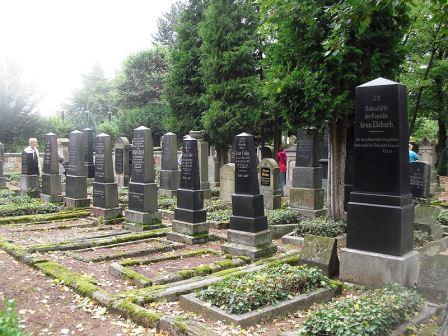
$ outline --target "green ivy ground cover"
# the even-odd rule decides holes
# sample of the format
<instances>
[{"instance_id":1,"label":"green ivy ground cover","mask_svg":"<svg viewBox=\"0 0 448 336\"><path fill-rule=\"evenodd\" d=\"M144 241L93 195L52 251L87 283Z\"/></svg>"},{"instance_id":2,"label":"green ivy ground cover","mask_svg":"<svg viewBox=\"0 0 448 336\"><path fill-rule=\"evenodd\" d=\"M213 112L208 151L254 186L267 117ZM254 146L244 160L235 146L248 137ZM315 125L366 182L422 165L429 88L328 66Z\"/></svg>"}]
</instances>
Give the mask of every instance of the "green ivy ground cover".
<instances>
[{"instance_id":1,"label":"green ivy ground cover","mask_svg":"<svg viewBox=\"0 0 448 336\"><path fill-rule=\"evenodd\" d=\"M289 299L297 295L310 292L316 289L329 286L329 279L321 273L321 271L313 267L301 266L293 266L286 264L270 266L254 272L229 276L205 289L198 292L198 297L202 300L227 311L234 314L242 314L270 305L274 305L281 301Z\"/></svg>"},{"instance_id":2,"label":"green ivy ground cover","mask_svg":"<svg viewBox=\"0 0 448 336\"><path fill-rule=\"evenodd\" d=\"M342 298L327 304L321 305L318 309L310 311L304 321L303 326L297 333L298 336L379 336L388 335L391 330L411 317L423 305L423 300L421 296L412 290L396 285L391 285L382 289L372 290L359 296L350 296Z\"/></svg>"},{"instance_id":3,"label":"green ivy ground cover","mask_svg":"<svg viewBox=\"0 0 448 336\"><path fill-rule=\"evenodd\" d=\"M334 238L346 232L346 224L344 221L322 217L318 217L314 218L309 218L301 220L293 230L293 235L297 236L302 237L306 234L310 234Z\"/></svg>"}]
</instances>

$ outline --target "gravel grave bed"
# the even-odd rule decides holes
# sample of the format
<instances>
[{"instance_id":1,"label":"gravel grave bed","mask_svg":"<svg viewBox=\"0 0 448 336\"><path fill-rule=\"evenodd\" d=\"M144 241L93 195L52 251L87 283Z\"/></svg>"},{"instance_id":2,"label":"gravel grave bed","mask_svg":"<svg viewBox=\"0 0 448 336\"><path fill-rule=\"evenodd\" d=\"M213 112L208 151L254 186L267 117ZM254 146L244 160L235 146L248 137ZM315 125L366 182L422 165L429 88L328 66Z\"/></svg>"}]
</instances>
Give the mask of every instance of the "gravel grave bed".
<instances>
[{"instance_id":1,"label":"gravel grave bed","mask_svg":"<svg viewBox=\"0 0 448 336\"><path fill-rule=\"evenodd\" d=\"M81 218L81 219L72 220L66 221L54 221L46 223L36 224L14 224L3 227L8 231L15 232L30 231L51 230L55 229L58 230L69 229L79 227L87 227L96 225L90 220Z\"/></svg>"},{"instance_id":2,"label":"gravel grave bed","mask_svg":"<svg viewBox=\"0 0 448 336\"><path fill-rule=\"evenodd\" d=\"M75 259L66 255L62 252L56 251L57 252L45 254L44 257L60 264L75 272L82 274L87 274L98 280L98 286L102 287L105 290L112 294L123 291L136 288L130 282L113 276L108 273L108 269L110 262L106 261L104 262L94 262L86 263Z\"/></svg>"},{"instance_id":3,"label":"gravel grave bed","mask_svg":"<svg viewBox=\"0 0 448 336\"><path fill-rule=\"evenodd\" d=\"M167 260L158 262L153 264L130 266L133 270L149 278L156 278L161 277L165 275L177 272L182 270L189 269L202 265L209 265L221 260L225 260L225 257L211 254L203 254L205 255L192 256L188 256L172 260Z\"/></svg>"},{"instance_id":4,"label":"gravel grave bed","mask_svg":"<svg viewBox=\"0 0 448 336\"><path fill-rule=\"evenodd\" d=\"M115 254L122 253L129 253L135 251L143 250L147 249L148 250L158 248L162 248L171 245L167 242L165 242L158 239L151 239L149 240L132 242L124 244L111 247L106 246L86 249L84 250L77 250L73 251L73 253L89 259L106 256L111 256Z\"/></svg>"},{"instance_id":5,"label":"gravel grave bed","mask_svg":"<svg viewBox=\"0 0 448 336\"><path fill-rule=\"evenodd\" d=\"M119 335L155 335L155 330L144 328L114 314L109 313L105 308L97 305L91 300L77 294L62 284L57 284L54 280L47 277L42 273L16 261L5 252L0 251L0 271L2 275L0 279L0 303L5 299L15 299L17 303L16 308L20 324L24 327L24 331L33 336L66 335L92 336Z\"/></svg>"},{"instance_id":6,"label":"gravel grave bed","mask_svg":"<svg viewBox=\"0 0 448 336\"><path fill-rule=\"evenodd\" d=\"M22 232L0 231L0 235L16 244L26 245L49 244L60 243L68 241L77 241L97 238L128 233L128 231L122 229L120 225L108 225L107 227L101 228L97 226L65 229L42 231L33 232L31 236L29 232Z\"/></svg>"}]
</instances>

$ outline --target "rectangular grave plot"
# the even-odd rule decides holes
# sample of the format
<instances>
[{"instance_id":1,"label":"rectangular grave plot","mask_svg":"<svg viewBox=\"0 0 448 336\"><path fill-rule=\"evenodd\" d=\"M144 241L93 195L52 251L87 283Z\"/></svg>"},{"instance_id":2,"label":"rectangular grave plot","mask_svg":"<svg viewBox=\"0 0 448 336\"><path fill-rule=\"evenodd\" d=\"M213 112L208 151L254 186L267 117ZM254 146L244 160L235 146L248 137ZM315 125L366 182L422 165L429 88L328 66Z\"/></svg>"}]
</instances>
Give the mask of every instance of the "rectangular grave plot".
<instances>
[{"instance_id":1,"label":"rectangular grave plot","mask_svg":"<svg viewBox=\"0 0 448 336\"><path fill-rule=\"evenodd\" d=\"M93 227L97 225L95 222L89 219L78 219L74 220L70 220L53 222L40 223L20 224L15 224L9 225L3 228L11 232L31 232L35 231L58 230L69 230L73 228L80 228Z\"/></svg>"},{"instance_id":2,"label":"rectangular grave plot","mask_svg":"<svg viewBox=\"0 0 448 336\"><path fill-rule=\"evenodd\" d=\"M294 312L298 310L305 309L316 303L322 303L330 301L335 294L336 289L328 288L321 288L307 294L301 294L291 299L280 302L273 306L269 306L246 313L238 315L229 313L224 310L203 301L196 297L196 293L180 296L180 304L183 309L192 312L197 313L208 319L216 321L220 320L235 324L245 328L264 320L270 320L276 317Z\"/></svg>"},{"instance_id":3,"label":"rectangular grave plot","mask_svg":"<svg viewBox=\"0 0 448 336\"><path fill-rule=\"evenodd\" d=\"M99 262L109 260L113 260L125 258L144 256L156 253L169 251L181 247L182 245L155 238L151 238L138 241L134 241L97 247L95 247L68 252L67 254L78 260L86 262Z\"/></svg>"}]
</instances>

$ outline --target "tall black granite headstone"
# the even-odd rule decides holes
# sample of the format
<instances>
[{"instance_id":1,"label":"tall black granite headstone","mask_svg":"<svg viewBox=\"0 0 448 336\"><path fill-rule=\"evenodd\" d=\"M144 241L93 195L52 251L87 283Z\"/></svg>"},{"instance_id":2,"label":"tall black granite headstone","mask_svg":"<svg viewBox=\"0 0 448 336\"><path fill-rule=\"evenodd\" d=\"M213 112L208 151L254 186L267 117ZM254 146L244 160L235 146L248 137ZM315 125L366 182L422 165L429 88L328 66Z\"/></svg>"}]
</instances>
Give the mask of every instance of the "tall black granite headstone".
<instances>
[{"instance_id":1,"label":"tall black granite headstone","mask_svg":"<svg viewBox=\"0 0 448 336\"><path fill-rule=\"evenodd\" d=\"M290 193L290 207L306 216L323 216L327 213L324 207L324 192L322 186L322 169L319 164L321 156L322 140L322 136L316 128L307 128L309 129L299 130L297 134L296 163L293 169L292 186Z\"/></svg>"},{"instance_id":2,"label":"tall black granite headstone","mask_svg":"<svg viewBox=\"0 0 448 336\"><path fill-rule=\"evenodd\" d=\"M21 196L29 196L35 198L39 198L40 196L39 165L39 159L36 151L30 150L28 146L22 153L22 158L21 173L19 185Z\"/></svg>"},{"instance_id":3,"label":"tall black granite headstone","mask_svg":"<svg viewBox=\"0 0 448 336\"><path fill-rule=\"evenodd\" d=\"M57 135L53 133L49 133L46 135L45 152L43 165L42 184L42 190L41 199L47 202L62 202L62 194L61 177L59 167Z\"/></svg>"},{"instance_id":4,"label":"tall black granite headstone","mask_svg":"<svg viewBox=\"0 0 448 336\"><path fill-rule=\"evenodd\" d=\"M66 186L66 193L64 199L65 206L69 208L82 208L90 206L90 200L87 194L87 168L85 164L84 145L84 137L83 132L76 130L70 133L69 155L69 159L67 167Z\"/></svg>"},{"instance_id":5,"label":"tall black granite headstone","mask_svg":"<svg viewBox=\"0 0 448 336\"><path fill-rule=\"evenodd\" d=\"M4 147L4 146L1 142L0 144L0 188L5 187L6 185L6 179L4 175L4 167L3 169L4 161L4 152L5 154Z\"/></svg>"},{"instance_id":6,"label":"tall black granite headstone","mask_svg":"<svg viewBox=\"0 0 448 336\"><path fill-rule=\"evenodd\" d=\"M412 197L420 199L428 199L430 196L430 182L431 166L425 162L417 161L410 163L410 188Z\"/></svg>"},{"instance_id":7,"label":"tall black granite headstone","mask_svg":"<svg viewBox=\"0 0 448 336\"><path fill-rule=\"evenodd\" d=\"M235 136L235 193L232 197L232 208L233 214L230 220L230 228L228 231L228 242L221 247L225 252L237 255L243 255L253 258L257 258L275 253L277 247L272 244L271 234L267 224L267 219L264 213L264 209L263 196L260 192L258 180L256 149L252 135L245 133Z\"/></svg>"},{"instance_id":8,"label":"tall black granite headstone","mask_svg":"<svg viewBox=\"0 0 448 336\"><path fill-rule=\"evenodd\" d=\"M161 140L162 150L161 166L160 175L160 183L159 194L166 196L175 196L179 187L180 179L180 172L178 168L177 155L177 138L176 134L170 132L163 135Z\"/></svg>"},{"instance_id":9,"label":"tall black granite headstone","mask_svg":"<svg viewBox=\"0 0 448 336\"><path fill-rule=\"evenodd\" d=\"M177 206L175 210L172 226L173 231L168 234L167 239L188 244L194 244L207 241L208 237L209 226L206 220L206 211L204 208L204 196L201 187L199 169L198 146L196 139L188 135L184 137L183 143L181 164L180 187L177 191Z\"/></svg>"},{"instance_id":10,"label":"tall black granite headstone","mask_svg":"<svg viewBox=\"0 0 448 336\"><path fill-rule=\"evenodd\" d=\"M122 210L118 204L118 187L114 180L112 157L112 149L111 138L109 135L102 133L96 137L95 146L95 150L96 154L95 159L95 179L93 185L93 207L91 208L91 212L94 217L102 217L108 222L115 221L122 216Z\"/></svg>"},{"instance_id":11,"label":"tall black granite headstone","mask_svg":"<svg viewBox=\"0 0 448 336\"><path fill-rule=\"evenodd\" d=\"M413 236L414 206L412 206L409 179L407 98L406 86L381 78L379 78L356 88L356 108L354 130L354 163L353 186L348 207L347 248L341 252L341 277L346 280L377 286L393 281L409 285L416 279L418 253L413 251Z\"/></svg>"},{"instance_id":12,"label":"tall black granite headstone","mask_svg":"<svg viewBox=\"0 0 448 336\"><path fill-rule=\"evenodd\" d=\"M82 130L82 131L84 135L84 160L86 167L87 173L87 177L90 178L94 178L95 176L95 168L93 150L94 152L94 141L93 130L89 128L86 128Z\"/></svg>"},{"instance_id":13,"label":"tall black granite headstone","mask_svg":"<svg viewBox=\"0 0 448 336\"><path fill-rule=\"evenodd\" d=\"M151 129L141 126L134 130L133 134L132 153L132 160L131 181L129 185L129 207L125 214L127 223L125 225L129 230L139 231L156 228L160 227L161 219L158 212L157 191L157 187L155 178L152 135Z\"/></svg>"},{"instance_id":14,"label":"tall black granite headstone","mask_svg":"<svg viewBox=\"0 0 448 336\"><path fill-rule=\"evenodd\" d=\"M119 137L115 143L115 173L116 181L119 186L128 186L130 178L130 147L129 140L125 137Z\"/></svg>"}]
</instances>

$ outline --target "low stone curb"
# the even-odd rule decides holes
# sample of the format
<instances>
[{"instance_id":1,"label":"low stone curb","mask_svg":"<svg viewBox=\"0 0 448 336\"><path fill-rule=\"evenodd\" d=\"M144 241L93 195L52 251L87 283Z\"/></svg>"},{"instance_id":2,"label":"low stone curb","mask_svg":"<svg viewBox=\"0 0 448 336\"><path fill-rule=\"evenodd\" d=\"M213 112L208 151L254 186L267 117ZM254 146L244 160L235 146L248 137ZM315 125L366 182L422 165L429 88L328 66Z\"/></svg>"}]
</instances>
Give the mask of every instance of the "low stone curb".
<instances>
[{"instance_id":1,"label":"low stone curb","mask_svg":"<svg viewBox=\"0 0 448 336\"><path fill-rule=\"evenodd\" d=\"M175 318L164 316L159 321L157 328L157 332L165 332L172 336L216 336L216 333L210 330L201 323L188 318L175 317Z\"/></svg>"},{"instance_id":2,"label":"low stone curb","mask_svg":"<svg viewBox=\"0 0 448 336\"><path fill-rule=\"evenodd\" d=\"M230 221L207 221L209 225L210 228L218 229L220 230L224 229L228 229L230 226Z\"/></svg>"},{"instance_id":3,"label":"low stone curb","mask_svg":"<svg viewBox=\"0 0 448 336\"><path fill-rule=\"evenodd\" d=\"M212 320L222 320L244 327L256 324L262 320L272 319L275 317L293 312L299 309L304 309L309 307L315 303L323 303L331 300L336 293L336 289L332 288L322 288L307 294L302 294L297 296L292 299L283 301L273 306L268 306L257 310L242 314L231 314L222 309L211 305L197 298L196 293L180 296L180 304L183 309L197 313Z\"/></svg>"},{"instance_id":4,"label":"low stone curb","mask_svg":"<svg viewBox=\"0 0 448 336\"><path fill-rule=\"evenodd\" d=\"M442 306L441 306L428 302L418 315L414 317L410 320L403 323L392 332L389 336L403 336L410 335L413 327L417 326L425 322L434 316L442 311Z\"/></svg>"},{"instance_id":5,"label":"low stone curb","mask_svg":"<svg viewBox=\"0 0 448 336\"><path fill-rule=\"evenodd\" d=\"M293 231L293 230L297 224L293 223L291 224L279 224L269 225L269 229L271 230L271 234L273 239L278 239L288 234Z\"/></svg>"},{"instance_id":6,"label":"low stone curb","mask_svg":"<svg viewBox=\"0 0 448 336\"><path fill-rule=\"evenodd\" d=\"M288 245L292 245L299 248L303 248L304 241L304 237L294 236L292 233L288 233L290 234L285 235L281 238L282 244ZM336 237L338 249L346 246L346 234L343 234Z\"/></svg>"}]
</instances>

